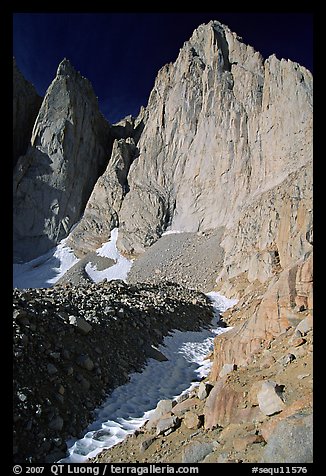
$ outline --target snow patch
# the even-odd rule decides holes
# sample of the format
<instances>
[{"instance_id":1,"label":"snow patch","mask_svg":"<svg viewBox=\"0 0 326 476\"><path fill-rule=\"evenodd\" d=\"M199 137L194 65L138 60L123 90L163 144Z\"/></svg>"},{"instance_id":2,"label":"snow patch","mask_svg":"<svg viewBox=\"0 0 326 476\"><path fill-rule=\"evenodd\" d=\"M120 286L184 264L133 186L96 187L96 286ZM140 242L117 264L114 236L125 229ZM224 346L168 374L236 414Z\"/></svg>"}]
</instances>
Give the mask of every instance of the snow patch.
<instances>
[{"instance_id":1,"label":"snow patch","mask_svg":"<svg viewBox=\"0 0 326 476\"><path fill-rule=\"evenodd\" d=\"M112 266L101 271L97 270L96 265L89 263L85 266L85 270L88 275L92 280L93 282L98 283L106 279L109 281L119 279L126 281L129 272L134 261L128 259L121 255L119 251L116 246L118 235L118 228L116 228L111 231L111 235L110 240L102 245L96 252L99 256L109 258L117 262Z\"/></svg>"},{"instance_id":2,"label":"snow patch","mask_svg":"<svg viewBox=\"0 0 326 476\"><path fill-rule=\"evenodd\" d=\"M45 288L50 287L54 284L75 264L80 260L74 255L73 250L66 245L66 239L64 239L57 246L41 256L23 264L13 264L13 287L21 289L32 288Z\"/></svg>"}]
</instances>

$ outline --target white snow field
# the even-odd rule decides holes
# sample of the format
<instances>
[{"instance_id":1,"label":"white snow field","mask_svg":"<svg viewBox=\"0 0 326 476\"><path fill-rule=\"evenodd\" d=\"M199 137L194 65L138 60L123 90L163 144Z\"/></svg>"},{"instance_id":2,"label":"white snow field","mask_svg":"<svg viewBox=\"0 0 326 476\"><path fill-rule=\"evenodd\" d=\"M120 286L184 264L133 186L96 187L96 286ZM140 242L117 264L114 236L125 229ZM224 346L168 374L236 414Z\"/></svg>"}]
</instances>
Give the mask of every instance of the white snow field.
<instances>
[{"instance_id":1,"label":"white snow field","mask_svg":"<svg viewBox=\"0 0 326 476\"><path fill-rule=\"evenodd\" d=\"M150 358L142 372L132 374L128 383L115 389L100 408L96 410L94 415L95 419L87 428L83 437L78 440L71 440L67 442L69 454L66 458L60 460L61 463L81 463L95 456L105 448L109 448L120 442L128 435L144 424L154 410L158 402L163 399L173 399L198 384L201 377L208 375L212 363L204 357L213 349L213 340L215 336L231 329L218 326L219 312L233 306L237 301L228 299L215 292L208 293L215 311L215 315L211 323L211 328L196 332L187 332L175 331L167 336L159 349L169 360L161 362Z\"/></svg>"}]
</instances>

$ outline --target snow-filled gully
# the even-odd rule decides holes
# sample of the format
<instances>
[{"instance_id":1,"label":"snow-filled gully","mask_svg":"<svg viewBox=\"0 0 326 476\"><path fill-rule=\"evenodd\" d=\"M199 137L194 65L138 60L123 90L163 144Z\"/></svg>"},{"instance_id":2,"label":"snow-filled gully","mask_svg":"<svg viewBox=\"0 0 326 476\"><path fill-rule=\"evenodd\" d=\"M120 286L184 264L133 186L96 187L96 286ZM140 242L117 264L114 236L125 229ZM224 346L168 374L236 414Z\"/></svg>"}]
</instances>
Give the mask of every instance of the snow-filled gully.
<instances>
[{"instance_id":1,"label":"snow-filled gully","mask_svg":"<svg viewBox=\"0 0 326 476\"><path fill-rule=\"evenodd\" d=\"M218 326L219 314L235 304L236 300L229 300L214 291L208 294L214 308L214 317L211 323L211 328L195 332L187 332L175 331L166 337L159 350L167 357L167 361L160 362L150 358L142 372L132 374L128 383L115 389L107 398L103 405L94 412L94 421L87 428L83 437L78 440L71 440L67 442L69 455L59 462L64 463L81 463L95 456L105 448L109 448L120 442L128 435L144 424L154 410L159 400L175 398L187 390L199 384L199 380L209 373L211 362L204 359L213 347L213 340L215 336L230 329Z\"/></svg>"}]
</instances>

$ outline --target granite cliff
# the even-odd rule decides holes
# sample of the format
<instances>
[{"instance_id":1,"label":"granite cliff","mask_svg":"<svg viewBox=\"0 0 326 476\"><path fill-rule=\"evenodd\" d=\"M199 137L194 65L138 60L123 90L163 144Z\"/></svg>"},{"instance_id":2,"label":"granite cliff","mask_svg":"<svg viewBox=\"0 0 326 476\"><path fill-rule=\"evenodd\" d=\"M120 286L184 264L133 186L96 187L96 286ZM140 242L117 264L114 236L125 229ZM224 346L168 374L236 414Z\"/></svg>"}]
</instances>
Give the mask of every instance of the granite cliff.
<instances>
[{"instance_id":1,"label":"granite cliff","mask_svg":"<svg viewBox=\"0 0 326 476\"><path fill-rule=\"evenodd\" d=\"M57 244L66 237L71 227L79 220L98 177L104 170L110 155L112 143L108 124L98 109L97 100L89 81L76 72L68 60L63 60L58 67L57 73L44 98L34 125L27 153L19 158L14 171L14 201L13 208L14 230L14 260L27 261L44 253Z\"/></svg>"}]
</instances>

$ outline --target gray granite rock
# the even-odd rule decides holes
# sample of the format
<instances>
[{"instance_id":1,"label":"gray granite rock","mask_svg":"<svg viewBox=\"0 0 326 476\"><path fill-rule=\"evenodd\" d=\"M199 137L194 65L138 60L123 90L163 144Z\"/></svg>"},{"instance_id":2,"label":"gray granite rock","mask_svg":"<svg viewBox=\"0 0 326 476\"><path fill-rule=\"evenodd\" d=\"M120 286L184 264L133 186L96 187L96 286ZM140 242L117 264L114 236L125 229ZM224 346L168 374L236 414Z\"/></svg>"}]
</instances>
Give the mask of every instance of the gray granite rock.
<instances>
[{"instance_id":1,"label":"gray granite rock","mask_svg":"<svg viewBox=\"0 0 326 476\"><path fill-rule=\"evenodd\" d=\"M214 450L214 443L205 443L195 442L189 444L183 449L182 453L181 462L184 463L197 463L201 462L204 458Z\"/></svg>"},{"instance_id":2,"label":"gray granite rock","mask_svg":"<svg viewBox=\"0 0 326 476\"><path fill-rule=\"evenodd\" d=\"M109 159L113 141L110 135L110 126L99 111L97 101L90 82L79 74L66 58L59 65L56 76L46 93L34 127L29 147L25 155L20 157L14 172L13 231L15 261L28 261L46 252L67 236L71 228L81 217L88 199L99 176L104 170Z\"/></svg>"},{"instance_id":3,"label":"gray granite rock","mask_svg":"<svg viewBox=\"0 0 326 476\"><path fill-rule=\"evenodd\" d=\"M298 413L279 422L268 441L267 445L264 449L262 463L295 463L299 464L304 463L313 463L313 416Z\"/></svg>"},{"instance_id":4,"label":"gray granite rock","mask_svg":"<svg viewBox=\"0 0 326 476\"><path fill-rule=\"evenodd\" d=\"M162 434L170 433L172 431L178 426L180 422L178 417L173 415L168 417L162 418L157 422L156 427L156 436L158 436Z\"/></svg>"},{"instance_id":5,"label":"gray granite rock","mask_svg":"<svg viewBox=\"0 0 326 476\"><path fill-rule=\"evenodd\" d=\"M201 382L199 385L198 389L197 396L200 400L205 400L203 399L207 398L210 392L213 387L209 382Z\"/></svg>"},{"instance_id":6,"label":"gray granite rock","mask_svg":"<svg viewBox=\"0 0 326 476\"><path fill-rule=\"evenodd\" d=\"M81 332L84 334L88 334L92 329L92 326L84 319L80 317L71 315L69 317L69 324L73 325L74 326Z\"/></svg>"},{"instance_id":7,"label":"gray granite rock","mask_svg":"<svg viewBox=\"0 0 326 476\"><path fill-rule=\"evenodd\" d=\"M133 163L128 176L129 192L123 202L119 218L121 222L118 245L123 252L138 255L154 243L169 226L176 230L191 232L203 231L222 226L235 225L235 232L228 231L229 239L240 252L243 248L243 243L248 235L248 229L238 230L238 223L241 216L251 204L290 175L312 161L312 77L309 71L295 63L277 59L274 55L264 60L260 54L242 41L226 26L216 21L212 21L195 29L191 39L184 43L175 62L165 66L159 71L146 108L147 118L138 144L139 156ZM254 242L248 260L251 280L270 275L279 258ZM268 231L267 221L271 214L262 210L259 228ZM278 238L273 226L267 238L268 244ZM252 234L256 237L253 224L258 222L251 217ZM307 243L301 243L301 247L309 248ZM281 245L289 247L291 240ZM244 233L240 240L236 235ZM297 239L294 246L300 246Z\"/></svg>"}]
</instances>

